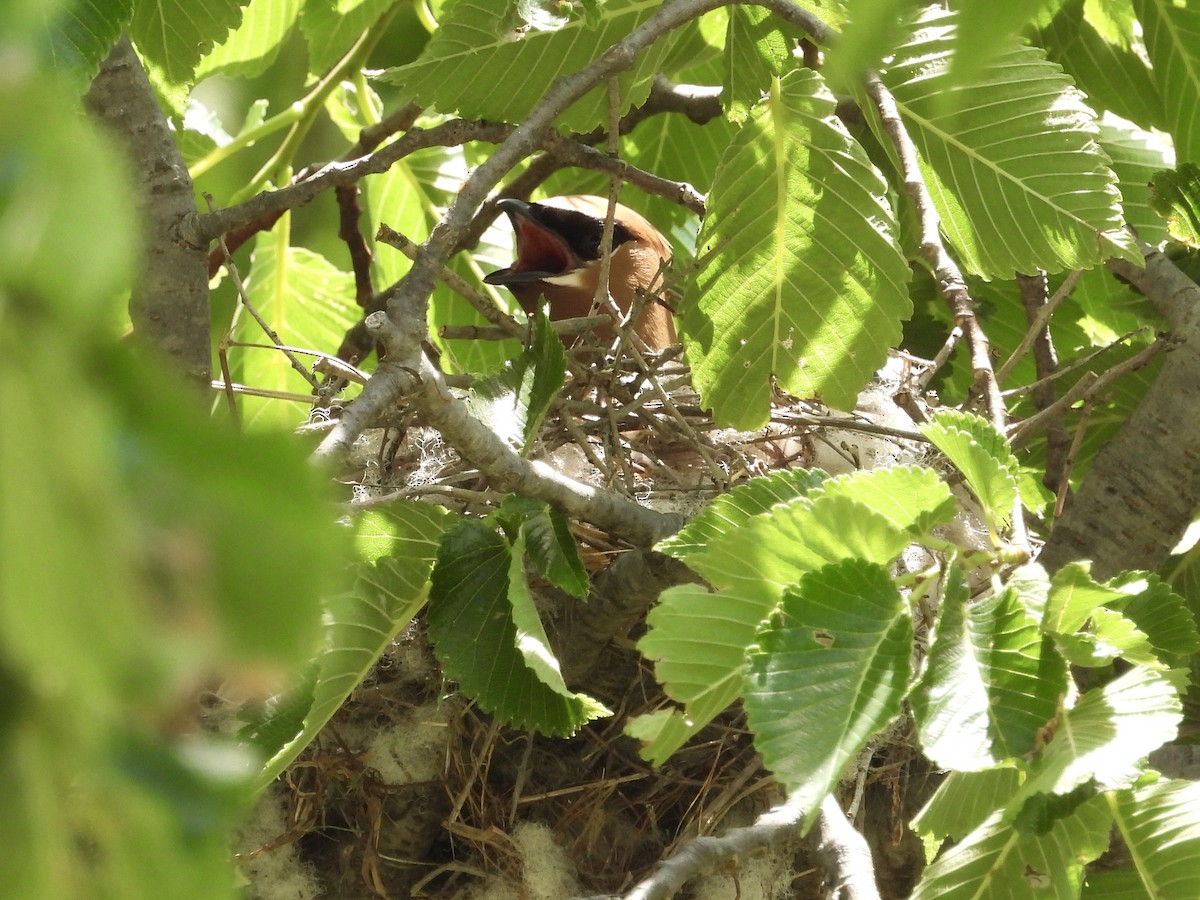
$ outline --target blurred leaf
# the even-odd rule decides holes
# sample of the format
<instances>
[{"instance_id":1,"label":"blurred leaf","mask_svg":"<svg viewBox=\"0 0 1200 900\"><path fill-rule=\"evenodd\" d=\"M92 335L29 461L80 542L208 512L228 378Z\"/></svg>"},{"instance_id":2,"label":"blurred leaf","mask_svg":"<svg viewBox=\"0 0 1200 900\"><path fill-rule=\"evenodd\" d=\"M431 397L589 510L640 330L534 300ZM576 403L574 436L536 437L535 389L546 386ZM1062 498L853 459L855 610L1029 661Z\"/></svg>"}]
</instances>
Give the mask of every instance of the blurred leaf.
<instances>
[{"instance_id":1,"label":"blurred leaf","mask_svg":"<svg viewBox=\"0 0 1200 900\"><path fill-rule=\"evenodd\" d=\"M852 408L858 393L901 335L900 320L912 313L907 294L908 267L894 242L896 226L884 197L886 187L880 175L834 115L834 99L814 72L799 69L774 84L770 99L757 109L726 152L708 199L708 213L699 239L699 266L683 312L683 336L697 389L718 422L747 430L762 426L768 415L773 380L784 390L802 397L816 394L833 407Z\"/></svg>"},{"instance_id":2,"label":"blurred leaf","mask_svg":"<svg viewBox=\"0 0 1200 900\"><path fill-rule=\"evenodd\" d=\"M877 69L883 61L904 38L907 22L920 6L919 0L850 0L842 5L848 20L839 30L840 35L836 45L827 52L826 78L838 88L859 84L869 71Z\"/></svg>"},{"instance_id":3,"label":"blurred leaf","mask_svg":"<svg viewBox=\"0 0 1200 900\"><path fill-rule=\"evenodd\" d=\"M1187 163L1174 170L1161 171L1155 174L1150 185L1150 206L1165 220L1171 238L1191 248L1200 247L1200 167L1192 163Z\"/></svg>"},{"instance_id":4,"label":"blurred leaf","mask_svg":"<svg viewBox=\"0 0 1200 900\"><path fill-rule=\"evenodd\" d=\"M1124 32L1124 41L1097 28L1093 16L1085 14L1085 0L1066 0L1049 25L1035 35L1035 41L1046 50L1048 59L1063 66L1097 111L1108 110L1145 128L1163 128L1164 122L1161 99L1153 82L1150 68L1130 44L1132 28ZM1105 0L1101 6L1117 5Z\"/></svg>"},{"instance_id":5,"label":"blurred leaf","mask_svg":"<svg viewBox=\"0 0 1200 900\"><path fill-rule=\"evenodd\" d=\"M368 29L393 5L393 0L303 0L303 7L300 17L300 25L307 42L310 74L320 76L333 67L358 39Z\"/></svg>"},{"instance_id":6,"label":"blurred leaf","mask_svg":"<svg viewBox=\"0 0 1200 900\"><path fill-rule=\"evenodd\" d=\"M757 645L747 651L748 669L744 676L745 708L763 763L806 809L814 809L834 787L844 768L873 735L901 712L901 701L908 688L913 630L906 604L883 566L856 559L833 564L802 576L798 584L785 590L781 610L759 629Z\"/></svg>"},{"instance_id":7,"label":"blurred leaf","mask_svg":"<svg viewBox=\"0 0 1200 900\"><path fill-rule=\"evenodd\" d=\"M911 40L898 49L884 76L920 155L921 168L942 221L942 229L966 270L987 278L1011 278L1015 272L1058 272L1065 268L1089 268L1112 256L1141 261L1131 236L1124 231L1115 176L1096 144L1095 115L1058 67L1047 62L1038 49L1021 45L1013 38L1003 40L995 58L970 84L952 84L948 72L956 31L954 16L929 10ZM942 96L947 90L956 93L951 103Z\"/></svg>"},{"instance_id":8,"label":"blurred leaf","mask_svg":"<svg viewBox=\"0 0 1200 900\"><path fill-rule=\"evenodd\" d=\"M422 105L433 105L442 113L520 123L560 75L578 71L652 15L658 6L634 0L609 0L601 8L600 21L594 25L578 18L553 31L527 31L508 20L503 5L479 0L456 0L443 12L439 27L421 57L415 63L388 70L383 79L400 85ZM652 78L671 41L661 40L639 54L633 66L619 75L622 114L647 98ZM607 88L601 84L560 116L559 123L570 130L585 131L608 124Z\"/></svg>"},{"instance_id":9,"label":"blurred leaf","mask_svg":"<svg viewBox=\"0 0 1200 900\"><path fill-rule=\"evenodd\" d=\"M1200 9L1176 5L1172 0L1134 0L1133 5L1142 26L1144 43L1152 68L1152 76L1159 90L1165 115L1165 130L1172 135L1178 164L1190 162L1200 164L1200 122L1195 114L1200 105Z\"/></svg>"}]
</instances>

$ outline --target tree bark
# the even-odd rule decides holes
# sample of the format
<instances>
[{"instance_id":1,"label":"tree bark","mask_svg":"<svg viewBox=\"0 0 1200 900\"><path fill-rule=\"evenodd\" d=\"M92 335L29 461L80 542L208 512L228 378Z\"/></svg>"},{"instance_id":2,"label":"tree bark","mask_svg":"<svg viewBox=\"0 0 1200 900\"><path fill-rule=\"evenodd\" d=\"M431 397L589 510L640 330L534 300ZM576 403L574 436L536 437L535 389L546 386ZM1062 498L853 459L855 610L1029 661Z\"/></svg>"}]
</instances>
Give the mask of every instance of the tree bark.
<instances>
[{"instance_id":1,"label":"tree bark","mask_svg":"<svg viewBox=\"0 0 1200 900\"><path fill-rule=\"evenodd\" d=\"M153 349L184 377L208 386L211 376L210 318L206 246L198 246L182 238L181 225L197 218L192 181L145 72L127 37L121 39L103 63L84 100L89 110L108 130L124 151L139 189L137 203L142 216L144 249L141 271L136 274L130 301L130 313L136 337L142 345Z\"/></svg>"},{"instance_id":2,"label":"tree bark","mask_svg":"<svg viewBox=\"0 0 1200 900\"><path fill-rule=\"evenodd\" d=\"M1160 252L1148 249L1145 269L1115 260L1109 267L1135 285L1171 321L1173 334L1182 342L1167 354L1160 374L1118 436L1099 453L1077 495L1056 523L1039 559L1050 572L1073 560L1092 559L1094 576L1104 580L1126 569L1160 569L1200 506L1200 287Z\"/></svg>"}]
</instances>

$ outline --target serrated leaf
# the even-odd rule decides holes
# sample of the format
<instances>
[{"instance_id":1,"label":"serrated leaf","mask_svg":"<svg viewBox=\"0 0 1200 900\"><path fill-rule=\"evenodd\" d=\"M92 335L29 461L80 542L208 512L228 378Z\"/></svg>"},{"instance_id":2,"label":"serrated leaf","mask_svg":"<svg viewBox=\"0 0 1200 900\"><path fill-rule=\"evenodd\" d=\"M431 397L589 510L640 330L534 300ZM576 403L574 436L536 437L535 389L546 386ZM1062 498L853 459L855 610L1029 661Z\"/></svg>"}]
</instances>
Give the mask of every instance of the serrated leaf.
<instances>
[{"instance_id":1,"label":"serrated leaf","mask_svg":"<svg viewBox=\"0 0 1200 900\"><path fill-rule=\"evenodd\" d=\"M1100 688L1087 691L1075 706L1060 718L1051 741L1031 766L1029 775L1010 808L1015 809L1027 798L1038 792L1067 793L1092 778L1103 788L1126 787L1140 774L1139 760L1173 738L1182 715L1178 691L1165 675L1143 668L1129 671Z\"/></svg>"},{"instance_id":2,"label":"serrated leaf","mask_svg":"<svg viewBox=\"0 0 1200 900\"><path fill-rule=\"evenodd\" d=\"M1098 27L1092 16L1085 14L1085 0L1071 0L1065 3L1049 24L1037 33L1035 41L1046 50L1048 59L1063 66L1097 111L1108 110L1145 128L1163 128L1164 120L1161 98L1153 82L1150 68L1130 44L1133 34L1132 23L1122 23L1127 29L1122 36L1107 34Z\"/></svg>"},{"instance_id":3,"label":"serrated leaf","mask_svg":"<svg viewBox=\"0 0 1200 900\"><path fill-rule=\"evenodd\" d=\"M883 75L920 155L921 169L942 222L942 228L964 269L987 278L1011 278L1014 272L1057 272L1067 268L1090 268L1113 256L1141 262L1133 238L1124 231L1116 179L1097 143L1095 115L1058 66L1046 61L1041 51L1010 38L1000 41L996 57L971 84L952 85L947 74L956 30L952 14L929 10L911 40L901 47ZM941 95L949 89L957 94L950 110Z\"/></svg>"},{"instance_id":4,"label":"serrated leaf","mask_svg":"<svg viewBox=\"0 0 1200 900\"><path fill-rule=\"evenodd\" d=\"M429 589L429 577L449 515L443 508L413 501L398 501L384 510L374 511L362 519L358 545L373 562L358 565L353 589L326 599L325 645L316 660L315 682L309 689L303 682L292 692L311 690L313 696L300 730L289 735L287 724L295 726L296 703L281 704L276 712L281 721L258 723L259 734L290 738L277 746L257 781L263 786L279 774L315 737L373 666L388 644L424 605Z\"/></svg>"},{"instance_id":5,"label":"serrated leaf","mask_svg":"<svg viewBox=\"0 0 1200 900\"><path fill-rule=\"evenodd\" d=\"M803 497L775 507L769 513L755 517L738 530L710 544L707 552L690 560L689 565L718 587L729 588L732 593L768 604L776 603L786 586L797 581L804 574L838 560L857 558L885 565L893 561L911 541L910 536L883 517L847 497L835 496Z\"/></svg>"},{"instance_id":6,"label":"serrated leaf","mask_svg":"<svg viewBox=\"0 0 1200 900\"><path fill-rule=\"evenodd\" d=\"M583 599L587 597L589 586L588 576L582 560L576 540L570 531L567 519L561 512L546 505L540 512L530 517L523 523L521 532L524 539L527 556L540 573L554 586L576 598Z\"/></svg>"},{"instance_id":7,"label":"serrated leaf","mask_svg":"<svg viewBox=\"0 0 1200 900\"><path fill-rule=\"evenodd\" d=\"M933 527L949 524L957 512L957 505L947 485L929 468L910 466L895 466L890 468L861 471L825 481L820 488L824 496L842 496L852 499L885 518L896 527L910 533L914 538L926 535Z\"/></svg>"},{"instance_id":8,"label":"serrated leaf","mask_svg":"<svg viewBox=\"0 0 1200 900\"><path fill-rule=\"evenodd\" d=\"M1121 574L1108 583L1130 599L1113 604L1146 635L1159 658L1172 667L1185 667L1190 656L1200 650L1200 633L1187 601L1156 575L1136 572Z\"/></svg>"},{"instance_id":9,"label":"serrated leaf","mask_svg":"<svg viewBox=\"0 0 1200 900\"><path fill-rule=\"evenodd\" d=\"M196 81L218 74L230 77L255 78L267 70L277 57L280 45L295 23L304 0L251 0L245 7L240 25L201 60L195 74Z\"/></svg>"},{"instance_id":10,"label":"serrated leaf","mask_svg":"<svg viewBox=\"0 0 1200 900\"><path fill-rule=\"evenodd\" d=\"M540 310L532 320L532 339L529 346L514 362L514 369L520 388L520 393L526 409L524 435L524 453L528 453L539 431L550 406L565 382L565 352L562 342L554 331L546 314Z\"/></svg>"},{"instance_id":11,"label":"serrated leaf","mask_svg":"<svg viewBox=\"0 0 1200 900\"><path fill-rule=\"evenodd\" d=\"M516 635L516 648L529 671L542 685L579 708L581 715L578 721L572 723L571 732L587 721L600 716L612 715L610 711L586 695L573 693L567 688L561 672L561 666L553 651L525 579L523 561L525 548L523 535L513 543L508 575L508 593ZM543 723L534 720L533 728L555 728L555 716Z\"/></svg>"},{"instance_id":12,"label":"serrated leaf","mask_svg":"<svg viewBox=\"0 0 1200 900\"><path fill-rule=\"evenodd\" d=\"M1059 634L1070 634L1078 630L1096 608L1123 599L1125 594L1111 587L1095 582L1090 575L1090 563L1073 562L1064 566L1052 575L1051 586L1043 627L1048 631Z\"/></svg>"},{"instance_id":13,"label":"serrated leaf","mask_svg":"<svg viewBox=\"0 0 1200 900\"><path fill-rule=\"evenodd\" d=\"M135 2L129 32L140 53L156 68L167 85L176 88L191 85L199 60L216 45L226 40L231 30L238 28L242 18L242 9L249 0L214 0L198 3L181 0L157 0L157 2Z\"/></svg>"},{"instance_id":14,"label":"serrated leaf","mask_svg":"<svg viewBox=\"0 0 1200 900\"><path fill-rule=\"evenodd\" d=\"M647 633L637 642L640 653L655 664L655 674L669 697L685 706L685 712L655 713L654 728L645 722L629 733L644 738L649 734L649 743L641 750L643 757L655 765L661 765L672 753L741 695L746 648L754 641L756 630L771 609L771 604L730 591L711 592L699 585L681 585L665 590L647 618Z\"/></svg>"},{"instance_id":15,"label":"serrated leaf","mask_svg":"<svg viewBox=\"0 0 1200 900\"><path fill-rule=\"evenodd\" d=\"M730 120L739 124L745 121L752 107L760 101L773 76L780 76L791 57L790 47L780 29L780 21L764 8L741 6L731 6L729 12L724 58L725 62L722 100Z\"/></svg>"},{"instance_id":16,"label":"serrated leaf","mask_svg":"<svg viewBox=\"0 0 1200 900\"><path fill-rule=\"evenodd\" d=\"M927 869L912 896L913 900L965 900L969 898L1001 896L1018 900L1073 899L1078 897L1085 864L1096 858L1108 848L1110 819L1100 798L1095 798L1055 823L1046 835L1026 834L1013 827L997 812L977 829L937 858Z\"/></svg>"},{"instance_id":17,"label":"serrated leaf","mask_svg":"<svg viewBox=\"0 0 1200 900\"><path fill-rule=\"evenodd\" d=\"M477 379L466 398L466 402L473 415L507 441L528 451L539 431L544 417L565 380L565 350L544 313L539 312L533 320L533 339L530 346L498 372L485 378Z\"/></svg>"},{"instance_id":18,"label":"serrated leaf","mask_svg":"<svg viewBox=\"0 0 1200 900\"><path fill-rule=\"evenodd\" d=\"M101 62L106 58L129 23L133 13L133 0L80 0L59 5L48 25L45 45L41 49L43 55L49 58L58 74L67 79L81 96L98 70Z\"/></svg>"},{"instance_id":19,"label":"serrated leaf","mask_svg":"<svg viewBox=\"0 0 1200 900\"><path fill-rule=\"evenodd\" d=\"M1152 210L1150 183L1155 173L1170 167L1173 160L1171 149L1161 134L1157 134L1117 122L1101 121L1098 142L1111 161L1112 167L1118 177L1125 219L1148 244L1156 245L1167 238L1167 229L1160 216ZM1112 288L1112 278L1107 278L1108 286ZM1109 340L1124 332L1116 332Z\"/></svg>"},{"instance_id":20,"label":"serrated leaf","mask_svg":"<svg viewBox=\"0 0 1200 900\"><path fill-rule=\"evenodd\" d=\"M382 79L401 85L422 105L435 105L441 111L466 117L521 122L559 76L580 70L657 11L659 4L648 0L608 0L594 26L578 18L553 31L529 31L517 20L509 17L504 5L480 0L456 0L444 10L437 31L417 62L387 71ZM636 63L620 75L621 115L647 98L651 82L671 41L661 39L638 55ZM608 123L607 88L602 85L584 96L560 117L559 122L569 130L585 132Z\"/></svg>"},{"instance_id":21,"label":"serrated leaf","mask_svg":"<svg viewBox=\"0 0 1200 900\"><path fill-rule=\"evenodd\" d=\"M912 827L919 834L927 834L941 840L948 837L958 841L981 825L997 810L1006 805L1020 784L1020 771L1012 765L975 772L950 772L929 801L912 821Z\"/></svg>"},{"instance_id":22,"label":"serrated leaf","mask_svg":"<svg viewBox=\"0 0 1200 900\"><path fill-rule=\"evenodd\" d=\"M1200 896L1200 811L1200 783L1192 781L1166 780L1132 790L1117 792L1109 797L1109 803L1117 828L1130 852L1132 863L1144 892L1142 896L1183 899Z\"/></svg>"},{"instance_id":23,"label":"serrated leaf","mask_svg":"<svg viewBox=\"0 0 1200 900\"><path fill-rule=\"evenodd\" d=\"M798 469L777 471L736 486L729 492L718 497L689 522L680 532L658 543L656 549L684 562L703 552L710 541L719 536L734 531L754 516L766 511L773 505L802 496L829 478L822 470Z\"/></svg>"},{"instance_id":24,"label":"serrated leaf","mask_svg":"<svg viewBox=\"0 0 1200 900\"><path fill-rule=\"evenodd\" d=\"M835 785L845 765L858 753L872 735L900 713L902 699L908 688L913 626L905 603L884 567L861 560L847 560L807 574L784 593L781 611L759 629L758 643L747 652L749 666L744 679L744 702L755 743L766 765L804 808L814 809Z\"/></svg>"},{"instance_id":25,"label":"serrated leaf","mask_svg":"<svg viewBox=\"0 0 1200 900\"><path fill-rule=\"evenodd\" d=\"M345 333L360 317L355 303L353 275L335 268L326 258L306 248L280 246L287 233L284 229L280 234L266 233L257 238L245 284L251 303L285 345L330 352L339 346ZM229 352L234 379L255 387L306 394L312 391L310 385L295 371L283 353L271 349L233 348ZM248 397L243 404L245 424L267 427L291 428L303 421L306 408L285 401ZM231 336L237 341L258 345L272 343L252 317L243 308L237 312ZM311 358L301 357L302 364L311 365Z\"/></svg>"},{"instance_id":26,"label":"serrated leaf","mask_svg":"<svg viewBox=\"0 0 1200 900\"><path fill-rule=\"evenodd\" d=\"M1053 718L1067 686L1067 669L1062 659L1042 635L1013 586L968 606L969 595L962 571L956 567L947 573L948 582L924 673L911 699L923 749L941 767L963 771L975 771L991 767L1007 759L1019 759L1036 748L1041 730Z\"/></svg>"},{"instance_id":27,"label":"serrated leaf","mask_svg":"<svg viewBox=\"0 0 1200 900\"><path fill-rule=\"evenodd\" d=\"M1185 163L1175 170L1160 171L1154 175L1150 187L1150 205L1166 222L1170 237L1192 248L1200 247L1200 167L1192 163Z\"/></svg>"},{"instance_id":28,"label":"serrated leaf","mask_svg":"<svg viewBox=\"0 0 1200 900\"><path fill-rule=\"evenodd\" d=\"M1200 118L1196 112L1200 107L1200 10L1177 5L1169 0L1134 0L1133 5L1142 26L1144 43L1152 68L1152 76L1161 96L1165 115L1165 130L1171 133L1179 163L1200 163Z\"/></svg>"},{"instance_id":29,"label":"serrated leaf","mask_svg":"<svg viewBox=\"0 0 1200 900\"><path fill-rule=\"evenodd\" d=\"M520 728L533 728L550 735L568 735L606 710L583 695L564 695L542 681L518 646L530 632L520 630L514 618L514 603L524 603L520 594L525 591L523 573L504 538L483 522L466 519L444 535L432 576L431 599L427 615L430 638L447 677L457 680L464 693L474 698L481 708ZM521 649L540 657L540 640L536 636Z\"/></svg>"},{"instance_id":30,"label":"serrated leaf","mask_svg":"<svg viewBox=\"0 0 1200 900\"><path fill-rule=\"evenodd\" d=\"M1005 439L991 424L981 417L953 410L946 410L936 414L931 422L919 427L921 431L959 470L980 503L993 538L1008 524L1017 494L1016 476L1020 468Z\"/></svg>"},{"instance_id":31,"label":"serrated leaf","mask_svg":"<svg viewBox=\"0 0 1200 900\"><path fill-rule=\"evenodd\" d=\"M900 337L900 321L912 313L906 286L910 271L895 241L896 228L882 177L834 114L835 100L816 73L799 69L773 82L769 99L759 106L726 151L708 199L708 213L698 242L699 265L683 311L683 336L697 389L719 422L750 431L766 423L774 378L781 389L800 396L820 395L830 405L851 409L860 390Z\"/></svg>"}]
</instances>

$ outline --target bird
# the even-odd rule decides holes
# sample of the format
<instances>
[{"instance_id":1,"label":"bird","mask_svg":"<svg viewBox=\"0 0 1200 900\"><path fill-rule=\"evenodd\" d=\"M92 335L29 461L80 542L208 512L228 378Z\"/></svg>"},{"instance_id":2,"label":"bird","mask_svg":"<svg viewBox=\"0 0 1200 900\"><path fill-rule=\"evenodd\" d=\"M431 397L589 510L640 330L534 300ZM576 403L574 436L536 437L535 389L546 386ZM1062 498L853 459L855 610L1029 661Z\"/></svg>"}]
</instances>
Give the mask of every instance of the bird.
<instances>
[{"instance_id":1,"label":"bird","mask_svg":"<svg viewBox=\"0 0 1200 900\"><path fill-rule=\"evenodd\" d=\"M511 266L485 275L486 284L507 286L527 313L535 312L544 296L552 320L586 316L592 311L600 273L600 246L609 199L592 195L565 195L530 203L506 197L496 205L508 215L515 233L516 259ZM671 311L663 299L663 270L673 256L668 240L642 215L619 203L615 209L608 291L623 314L628 313L638 292L648 295L633 328L651 350L660 350L676 342L676 333ZM610 341L615 331L602 325L595 330L599 338Z\"/></svg>"}]
</instances>

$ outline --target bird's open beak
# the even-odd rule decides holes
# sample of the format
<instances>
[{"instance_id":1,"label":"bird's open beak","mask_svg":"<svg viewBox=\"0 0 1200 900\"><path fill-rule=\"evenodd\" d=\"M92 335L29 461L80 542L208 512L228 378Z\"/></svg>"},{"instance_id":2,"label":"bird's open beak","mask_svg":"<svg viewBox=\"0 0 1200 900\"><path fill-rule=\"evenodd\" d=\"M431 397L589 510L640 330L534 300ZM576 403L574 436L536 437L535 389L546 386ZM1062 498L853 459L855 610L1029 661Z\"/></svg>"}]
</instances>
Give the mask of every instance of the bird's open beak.
<instances>
[{"instance_id":1,"label":"bird's open beak","mask_svg":"<svg viewBox=\"0 0 1200 900\"><path fill-rule=\"evenodd\" d=\"M513 226L516 237L516 259L512 266L487 274L484 279L485 283L496 285L506 285L535 282L562 275L575 267L578 263L574 254L563 237L540 222L530 204L515 199L507 198L498 201L497 206L507 214Z\"/></svg>"}]
</instances>

